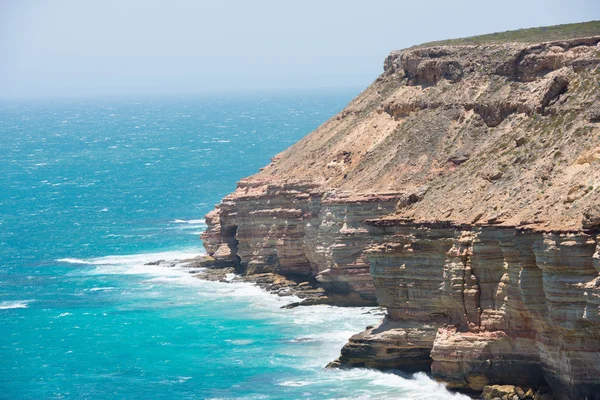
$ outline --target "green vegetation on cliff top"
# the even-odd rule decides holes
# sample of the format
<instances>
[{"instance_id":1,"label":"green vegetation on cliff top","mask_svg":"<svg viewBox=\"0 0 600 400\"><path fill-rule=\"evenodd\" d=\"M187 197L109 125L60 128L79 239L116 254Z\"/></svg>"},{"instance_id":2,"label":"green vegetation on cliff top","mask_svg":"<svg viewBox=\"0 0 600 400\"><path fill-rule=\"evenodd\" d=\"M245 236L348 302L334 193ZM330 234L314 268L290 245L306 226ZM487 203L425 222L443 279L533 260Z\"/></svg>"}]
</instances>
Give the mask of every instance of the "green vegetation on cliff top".
<instances>
[{"instance_id":1,"label":"green vegetation on cliff top","mask_svg":"<svg viewBox=\"0 0 600 400\"><path fill-rule=\"evenodd\" d=\"M429 42L414 46L412 48L439 46L446 45L472 45L501 43L518 42L530 43L572 39L572 38L585 37L600 35L600 21L591 21L587 22L567 24L543 27L531 28L495 33L469 37Z\"/></svg>"}]
</instances>

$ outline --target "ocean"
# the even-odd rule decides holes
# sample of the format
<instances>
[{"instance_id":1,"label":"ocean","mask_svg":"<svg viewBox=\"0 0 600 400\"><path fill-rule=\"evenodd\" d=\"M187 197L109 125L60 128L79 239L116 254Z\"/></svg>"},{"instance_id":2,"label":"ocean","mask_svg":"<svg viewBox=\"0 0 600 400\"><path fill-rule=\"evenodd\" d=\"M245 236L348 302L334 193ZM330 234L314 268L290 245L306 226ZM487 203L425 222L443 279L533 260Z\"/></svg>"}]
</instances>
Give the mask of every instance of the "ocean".
<instances>
[{"instance_id":1,"label":"ocean","mask_svg":"<svg viewBox=\"0 0 600 400\"><path fill-rule=\"evenodd\" d=\"M342 109L359 92L337 90L332 92L139 98L4 101L0 103L0 371L0 399L132 399L159 398L232 399L433 399L460 398L423 374L408 377L362 369L344 371L323 369L326 364L337 357L346 339L382 318L380 310L368 308L300 307L291 310L279 308L294 299L273 296L248 283L201 282L180 267L147 266L146 262L191 257L204 252L198 236L205 227L203 218L240 179L256 172L273 157Z\"/></svg>"}]
</instances>

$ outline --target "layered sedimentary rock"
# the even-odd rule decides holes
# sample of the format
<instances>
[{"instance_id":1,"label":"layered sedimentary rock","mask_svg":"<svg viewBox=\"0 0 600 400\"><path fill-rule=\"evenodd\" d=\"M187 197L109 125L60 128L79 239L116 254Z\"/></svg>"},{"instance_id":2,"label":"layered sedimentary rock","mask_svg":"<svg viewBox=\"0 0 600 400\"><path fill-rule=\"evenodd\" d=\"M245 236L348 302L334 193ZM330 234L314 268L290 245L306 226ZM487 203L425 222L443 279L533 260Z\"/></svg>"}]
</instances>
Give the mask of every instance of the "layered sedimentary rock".
<instances>
[{"instance_id":1,"label":"layered sedimentary rock","mask_svg":"<svg viewBox=\"0 0 600 400\"><path fill-rule=\"evenodd\" d=\"M592 398L600 393L598 374L600 354L600 333L598 329L600 288L598 257L599 243L597 236L581 232L545 233L490 226L459 226L438 223L420 224L399 220L386 219L370 221L372 233L376 243L367 250L379 302L388 308L388 316L383 324L387 336L401 334L403 352L394 351L396 362L385 359L378 366L375 358L370 365L387 368L390 364L400 366L417 351L428 354L433 376L448 383L450 387L478 390L489 384L514 384L539 387L548 382L559 397ZM354 337L342 352L340 362L355 365L362 362L364 340L371 340L370 348L389 349L388 343L377 336L378 327ZM428 330L416 340L404 332L418 330Z\"/></svg>"},{"instance_id":2,"label":"layered sedimentary rock","mask_svg":"<svg viewBox=\"0 0 600 400\"><path fill-rule=\"evenodd\" d=\"M289 276L314 276L329 292L331 296L338 296L332 303L347 305L376 304L374 289L364 248L372 242L370 236L364 225L365 220L393 212L401 195L394 193L371 195L350 195L346 193L325 193L315 190L315 186L301 181L276 182L271 180L246 180L239 183L237 191L224 199L217 208L206 217L208 228L203 237L206 251L222 264L239 265L246 274L271 272Z\"/></svg>"},{"instance_id":3,"label":"layered sedimentary rock","mask_svg":"<svg viewBox=\"0 0 600 400\"><path fill-rule=\"evenodd\" d=\"M551 386L557 398L600 398L600 252L598 234L600 223L600 36L536 44L508 44L417 48L392 53L384 62L384 73L340 113L276 158L258 174L246 179L207 218L208 229L203 236L206 249L222 266L232 265L245 274L269 272L315 278L337 304L379 304L387 308L387 317L381 324L353 337L336 364L429 372L454 388L480 390L486 385L505 384L530 387Z\"/></svg>"}]
</instances>

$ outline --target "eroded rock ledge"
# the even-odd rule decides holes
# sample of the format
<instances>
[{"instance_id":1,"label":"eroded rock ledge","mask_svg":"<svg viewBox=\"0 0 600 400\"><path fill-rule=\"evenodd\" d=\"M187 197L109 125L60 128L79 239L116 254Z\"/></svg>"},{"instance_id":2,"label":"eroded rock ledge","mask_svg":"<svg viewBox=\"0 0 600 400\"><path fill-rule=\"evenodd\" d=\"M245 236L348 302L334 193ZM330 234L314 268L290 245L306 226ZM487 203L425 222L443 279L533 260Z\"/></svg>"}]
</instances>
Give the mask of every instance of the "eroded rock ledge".
<instances>
[{"instance_id":1,"label":"eroded rock ledge","mask_svg":"<svg viewBox=\"0 0 600 400\"><path fill-rule=\"evenodd\" d=\"M343 193L323 193L316 191L314 186L303 182L272 182L268 180L245 180L240 183L237 191L226 197L218 207L206 217L208 228L202 236L206 250L221 265L239 266L244 274L274 273L290 276L313 276L327 291L332 304L343 305L376 305L375 291L369 271L369 263L363 251L372 241L364 222L365 220L392 213L405 194L397 193L362 195Z\"/></svg>"},{"instance_id":2,"label":"eroded rock ledge","mask_svg":"<svg viewBox=\"0 0 600 400\"><path fill-rule=\"evenodd\" d=\"M552 387L555 398L600 399L600 208L600 36L547 43L441 47L393 52L385 61L383 74L343 111L276 158L258 174L246 179L206 217L208 228L203 237L206 249L220 267L234 267L244 275L271 273L317 281L329 303L344 305L383 305L388 311L383 323L351 338L336 364L411 371L427 371L453 388L480 391L487 385L521 385L527 388Z\"/></svg>"},{"instance_id":3,"label":"eroded rock ledge","mask_svg":"<svg viewBox=\"0 0 600 400\"><path fill-rule=\"evenodd\" d=\"M596 398L600 392L599 372L600 342L600 251L599 238L596 234L580 232L541 232L490 226L458 226L447 223L416 224L403 220L368 221L374 242L367 250L378 301L389 310L382 324L353 337L343 350L339 361L342 365L387 368L404 365L411 360L453 388L479 390L489 384L509 384L538 388L549 383L558 398Z\"/></svg>"}]
</instances>

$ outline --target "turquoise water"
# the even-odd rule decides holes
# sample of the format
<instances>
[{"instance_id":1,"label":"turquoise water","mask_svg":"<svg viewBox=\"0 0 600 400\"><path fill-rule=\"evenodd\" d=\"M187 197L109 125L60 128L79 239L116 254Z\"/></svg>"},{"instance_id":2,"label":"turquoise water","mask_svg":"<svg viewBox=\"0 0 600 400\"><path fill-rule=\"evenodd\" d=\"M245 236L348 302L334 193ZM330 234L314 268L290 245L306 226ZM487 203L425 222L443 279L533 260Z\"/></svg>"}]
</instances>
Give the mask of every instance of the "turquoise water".
<instances>
[{"instance_id":1,"label":"turquoise water","mask_svg":"<svg viewBox=\"0 0 600 400\"><path fill-rule=\"evenodd\" d=\"M421 374L409 379L368 370L328 371L322 367L337 356L347 337L382 318L373 310L318 306L284 310L279 308L291 300L268 295L252 285L203 282L190 276L184 269L143 265L148 261L186 257L203 253L198 234L204 229L203 216L244 177L255 172L279 151L283 150L340 110L356 93L348 91L331 93L303 93L202 98L110 99L0 103L0 333L0 397L14 399L36 398L105 399L172 398L226 399L431 398L452 397L444 388Z\"/></svg>"}]
</instances>

